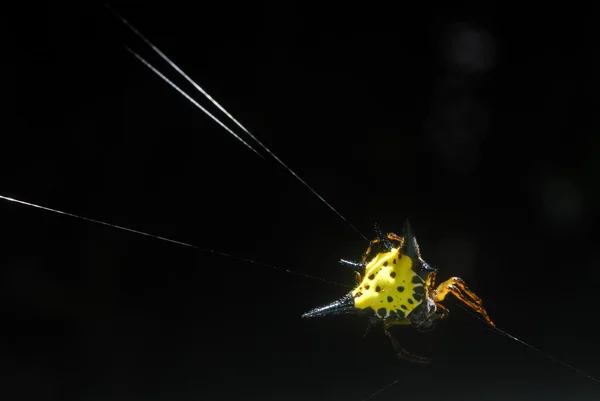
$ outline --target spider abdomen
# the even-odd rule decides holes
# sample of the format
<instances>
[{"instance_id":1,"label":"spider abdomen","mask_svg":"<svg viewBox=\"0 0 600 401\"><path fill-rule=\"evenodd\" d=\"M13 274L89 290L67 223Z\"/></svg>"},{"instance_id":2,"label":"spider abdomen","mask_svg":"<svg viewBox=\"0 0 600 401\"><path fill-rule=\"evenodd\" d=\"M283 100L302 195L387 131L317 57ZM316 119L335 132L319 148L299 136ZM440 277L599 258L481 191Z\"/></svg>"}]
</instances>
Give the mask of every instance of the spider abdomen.
<instances>
[{"instance_id":1,"label":"spider abdomen","mask_svg":"<svg viewBox=\"0 0 600 401\"><path fill-rule=\"evenodd\" d=\"M367 265L361 283L352 292L355 308L363 310L371 309L378 318L400 320L405 318L419 305L423 302L425 295L425 285L423 280L413 269L413 262L411 258L396 248L392 248L389 252L383 252L376 255Z\"/></svg>"}]
</instances>

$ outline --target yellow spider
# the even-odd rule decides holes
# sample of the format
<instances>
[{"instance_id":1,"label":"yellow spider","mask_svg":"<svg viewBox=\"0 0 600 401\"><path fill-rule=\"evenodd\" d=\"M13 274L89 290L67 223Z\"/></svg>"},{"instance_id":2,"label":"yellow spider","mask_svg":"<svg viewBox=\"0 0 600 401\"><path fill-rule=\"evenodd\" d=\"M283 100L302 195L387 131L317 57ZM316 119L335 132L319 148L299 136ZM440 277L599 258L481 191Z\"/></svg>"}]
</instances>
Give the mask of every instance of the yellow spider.
<instances>
[{"instance_id":1,"label":"yellow spider","mask_svg":"<svg viewBox=\"0 0 600 401\"><path fill-rule=\"evenodd\" d=\"M418 363L429 363L429 359L414 355L403 349L390 333L389 328L395 325L412 325L422 331L431 329L437 320L445 318L449 312L441 303L449 292L483 317L491 326L495 326L489 317L480 298L468 289L460 277L453 277L435 287L437 270L429 266L422 258L416 238L412 233L407 220L403 237L390 233L384 236L376 226L377 238L371 241L360 263L342 260L341 263L355 267L364 268L364 278L356 271L358 286L341 298L327 305L316 308L304 314L304 318L346 313L356 313L365 315L373 321L383 320L385 333L391 341L398 356ZM383 247L383 251L377 254L367 263L368 258L375 244ZM398 243L395 248L393 242Z\"/></svg>"}]
</instances>

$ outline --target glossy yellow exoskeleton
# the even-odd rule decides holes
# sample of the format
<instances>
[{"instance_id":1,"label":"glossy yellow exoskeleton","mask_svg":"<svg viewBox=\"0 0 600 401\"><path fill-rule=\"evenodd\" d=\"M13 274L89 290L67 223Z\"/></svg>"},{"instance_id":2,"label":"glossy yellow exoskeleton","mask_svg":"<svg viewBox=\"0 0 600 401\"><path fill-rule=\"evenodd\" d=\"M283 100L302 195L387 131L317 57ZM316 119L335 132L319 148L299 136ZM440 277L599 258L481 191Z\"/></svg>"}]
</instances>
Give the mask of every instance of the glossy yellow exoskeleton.
<instances>
[{"instance_id":1,"label":"glossy yellow exoskeleton","mask_svg":"<svg viewBox=\"0 0 600 401\"><path fill-rule=\"evenodd\" d=\"M458 277L453 277L435 286L437 270L432 268L423 260L416 238L412 233L407 220L402 237L392 233L383 236L377 227L377 238L372 240L360 263L342 260L341 263L365 270L362 275L357 271L357 287L341 298L329 304L312 310L304 314L305 318L332 314L355 313L367 315L370 319L383 321L385 333L390 339L399 357L426 364L430 360L411 354L401 347L389 331L389 327L395 325L412 325L422 331L431 329L436 321L447 317L449 311L441 303L449 292L472 309L482 315L487 323L494 326L486 311L480 298L467 288L463 280ZM384 248L378 253L367 262L375 245Z\"/></svg>"}]
</instances>

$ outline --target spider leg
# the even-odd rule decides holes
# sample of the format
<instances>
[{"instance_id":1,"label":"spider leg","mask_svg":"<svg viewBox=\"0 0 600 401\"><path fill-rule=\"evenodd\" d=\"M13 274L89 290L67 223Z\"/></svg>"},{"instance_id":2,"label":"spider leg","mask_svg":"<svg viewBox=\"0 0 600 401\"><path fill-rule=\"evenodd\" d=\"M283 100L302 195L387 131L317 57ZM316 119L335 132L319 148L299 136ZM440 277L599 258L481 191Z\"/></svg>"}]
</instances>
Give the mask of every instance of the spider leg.
<instances>
[{"instance_id":1,"label":"spider leg","mask_svg":"<svg viewBox=\"0 0 600 401\"><path fill-rule=\"evenodd\" d=\"M391 240L399 242L401 247L404 243L404 238L397 235L398 234L391 233L389 233L385 236L390 240Z\"/></svg>"},{"instance_id":2,"label":"spider leg","mask_svg":"<svg viewBox=\"0 0 600 401\"><path fill-rule=\"evenodd\" d=\"M434 289L435 287L437 273L438 272L434 270L428 275L425 281L426 288L430 289Z\"/></svg>"},{"instance_id":3,"label":"spider leg","mask_svg":"<svg viewBox=\"0 0 600 401\"><path fill-rule=\"evenodd\" d=\"M418 325L413 324L416 330L420 332L428 332L433 331L438 320L442 320L446 318L451 312L443 305L439 303L436 303L436 311L428 317L429 318Z\"/></svg>"},{"instance_id":4,"label":"spider leg","mask_svg":"<svg viewBox=\"0 0 600 401\"><path fill-rule=\"evenodd\" d=\"M450 313L449 309L442 304L438 301L436 301L436 292L435 287L437 274L437 270L433 270L427 277L425 281L425 286L428 290L429 295L435 302L437 310L441 311L439 318L441 320L446 318Z\"/></svg>"},{"instance_id":5,"label":"spider leg","mask_svg":"<svg viewBox=\"0 0 600 401\"><path fill-rule=\"evenodd\" d=\"M425 286L428 290L429 295L434 301L436 305L437 309L441 311L439 318L441 320L447 317L450 313L449 309L447 308L436 299L437 292L435 288L436 283L437 271L433 270L427 277L425 281Z\"/></svg>"},{"instance_id":6,"label":"spider leg","mask_svg":"<svg viewBox=\"0 0 600 401\"><path fill-rule=\"evenodd\" d=\"M390 327L394 325L400 325L411 324L402 320L384 320L384 331L387 336L390 340L398 357L401 359L405 359L416 363L427 364L431 362L431 359L415 355L409 352L402 348L395 338L394 338L389 330Z\"/></svg>"},{"instance_id":7,"label":"spider leg","mask_svg":"<svg viewBox=\"0 0 600 401\"><path fill-rule=\"evenodd\" d=\"M450 313L450 312L445 306L440 303L436 303L436 307L440 310L441 310L441 314L439 318L441 320L446 318Z\"/></svg>"},{"instance_id":8,"label":"spider leg","mask_svg":"<svg viewBox=\"0 0 600 401\"><path fill-rule=\"evenodd\" d=\"M391 240L399 242L399 247L401 247L404 243L404 238L401 237L393 233L388 233L384 238L379 237L370 241L369 245L362 259L361 265L366 266L366 261L372 250L372 246L376 244L381 242L384 239ZM347 264L352 264L352 262L349 263L346 261L341 262Z\"/></svg>"},{"instance_id":9,"label":"spider leg","mask_svg":"<svg viewBox=\"0 0 600 401\"><path fill-rule=\"evenodd\" d=\"M487 323L494 327L495 325L490 318L487 313L480 298L470 290L467 287L464 281L458 277L453 277L441 283L433 292L433 299L437 306L438 304L445 299L446 295L450 293L479 314L485 319Z\"/></svg>"},{"instance_id":10,"label":"spider leg","mask_svg":"<svg viewBox=\"0 0 600 401\"><path fill-rule=\"evenodd\" d=\"M366 265L366 262L367 258L371 252L372 250L372 246L380 242L380 239L378 238L371 240L367 249L363 256L361 263L361 264Z\"/></svg>"}]
</instances>

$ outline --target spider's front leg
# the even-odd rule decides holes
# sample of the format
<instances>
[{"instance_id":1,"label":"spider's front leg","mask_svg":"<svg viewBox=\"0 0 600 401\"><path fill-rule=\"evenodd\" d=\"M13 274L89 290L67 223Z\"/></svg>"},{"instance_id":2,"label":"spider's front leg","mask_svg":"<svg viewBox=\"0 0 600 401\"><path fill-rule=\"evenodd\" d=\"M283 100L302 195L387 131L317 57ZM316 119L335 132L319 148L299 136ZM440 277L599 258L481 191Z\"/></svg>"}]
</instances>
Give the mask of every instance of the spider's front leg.
<instances>
[{"instance_id":1,"label":"spider's front leg","mask_svg":"<svg viewBox=\"0 0 600 401\"><path fill-rule=\"evenodd\" d=\"M404 243L404 238L397 235L393 233L389 233L384 237L386 238L379 238L379 237L373 240L371 240L367 249L363 256L361 263L362 265L366 265L368 256L371 254L372 250L372 246L378 243L379 243L385 239L395 241L396 241L400 244L398 246L401 248Z\"/></svg>"},{"instance_id":2,"label":"spider's front leg","mask_svg":"<svg viewBox=\"0 0 600 401\"><path fill-rule=\"evenodd\" d=\"M394 338L388 328L395 325L406 325L411 323L405 320L384 320L384 331L392 343L393 346L396 353L399 358L409 360L409 361L423 364L427 364L431 362L431 359L415 355L410 353L400 346L396 339Z\"/></svg>"},{"instance_id":3,"label":"spider's front leg","mask_svg":"<svg viewBox=\"0 0 600 401\"><path fill-rule=\"evenodd\" d=\"M480 298L470 290L469 290L464 281L458 277L453 277L441 283L433 292L433 299L438 306L440 302L444 300L447 294L451 293L457 298L472 309L481 315L487 323L494 327L495 325L490 318L487 313Z\"/></svg>"},{"instance_id":4,"label":"spider's front leg","mask_svg":"<svg viewBox=\"0 0 600 401\"><path fill-rule=\"evenodd\" d=\"M437 309L441 311L439 318L441 320L445 319L450 313L450 311L436 299L436 291L435 287L437 274L437 270L433 270L427 277L425 281L425 285L428 290L429 295L434 301Z\"/></svg>"},{"instance_id":5,"label":"spider's front leg","mask_svg":"<svg viewBox=\"0 0 600 401\"><path fill-rule=\"evenodd\" d=\"M380 239L378 238L371 240L367 249L365 252L361 261L361 264L366 266L367 262L366 261L372 250L372 246L380 242Z\"/></svg>"}]
</instances>

